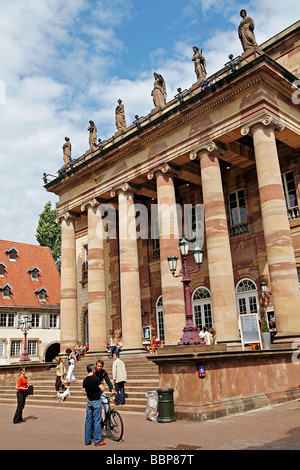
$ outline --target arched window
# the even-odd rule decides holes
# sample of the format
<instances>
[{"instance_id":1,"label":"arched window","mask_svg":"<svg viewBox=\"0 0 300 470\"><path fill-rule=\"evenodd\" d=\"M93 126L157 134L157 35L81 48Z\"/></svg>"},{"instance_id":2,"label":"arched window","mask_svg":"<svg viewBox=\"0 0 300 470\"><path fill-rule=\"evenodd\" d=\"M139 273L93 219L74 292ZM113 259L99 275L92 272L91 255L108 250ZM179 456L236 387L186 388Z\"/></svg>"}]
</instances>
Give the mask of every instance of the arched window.
<instances>
[{"instance_id":1,"label":"arched window","mask_svg":"<svg viewBox=\"0 0 300 470\"><path fill-rule=\"evenodd\" d=\"M165 341L164 328L163 309L163 299L161 295L157 300L156 305L156 311L157 329L158 339L162 341Z\"/></svg>"},{"instance_id":2,"label":"arched window","mask_svg":"<svg viewBox=\"0 0 300 470\"><path fill-rule=\"evenodd\" d=\"M211 295L209 291L206 287L201 286L196 289L193 294L192 297L193 319L196 326L201 329L205 326L209 329L213 326L213 322L211 300Z\"/></svg>"},{"instance_id":3,"label":"arched window","mask_svg":"<svg viewBox=\"0 0 300 470\"><path fill-rule=\"evenodd\" d=\"M258 317L260 318L259 303L257 288L255 282L248 278L244 278L237 283L236 290L236 296L238 311L239 315L243 314L247 314L258 313Z\"/></svg>"}]
</instances>

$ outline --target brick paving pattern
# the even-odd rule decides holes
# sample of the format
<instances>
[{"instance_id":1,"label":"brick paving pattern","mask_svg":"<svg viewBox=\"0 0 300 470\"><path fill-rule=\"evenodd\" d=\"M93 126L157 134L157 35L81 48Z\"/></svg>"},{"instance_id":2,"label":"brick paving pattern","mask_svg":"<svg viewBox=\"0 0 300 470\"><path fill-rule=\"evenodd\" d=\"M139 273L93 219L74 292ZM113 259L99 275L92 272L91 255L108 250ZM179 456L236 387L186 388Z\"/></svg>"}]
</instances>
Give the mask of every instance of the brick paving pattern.
<instances>
[{"instance_id":1,"label":"brick paving pattern","mask_svg":"<svg viewBox=\"0 0 300 470\"><path fill-rule=\"evenodd\" d=\"M118 407L123 417L125 429L122 442L114 442L107 438L105 447L101 447L101 451L153 450L197 452L199 450L300 450L300 400L295 400L278 405L209 421L197 422L186 420L180 420L170 423L160 423L147 420L143 413L130 413L122 412L122 406ZM0 425L0 450L20 450L24 449L33 450L100 450L96 446L84 446L84 430L85 410L81 409L58 407L40 407L31 405L29 396L23 415L25 423L13 424L12 419L16 407L10 404L0 405L1 420Z\"/></svg>"}]
</instances>

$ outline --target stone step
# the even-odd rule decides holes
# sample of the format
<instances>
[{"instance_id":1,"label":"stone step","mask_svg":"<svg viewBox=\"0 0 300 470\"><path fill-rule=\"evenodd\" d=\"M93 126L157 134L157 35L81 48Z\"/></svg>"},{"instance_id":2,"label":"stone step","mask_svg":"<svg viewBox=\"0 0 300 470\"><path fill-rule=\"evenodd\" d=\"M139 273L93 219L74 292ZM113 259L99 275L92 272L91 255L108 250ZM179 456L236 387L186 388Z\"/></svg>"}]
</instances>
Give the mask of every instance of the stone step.
<instances>
[{"instance_id":1,"label":"stone step","mask_svg":"<svg viewBox=\"0 0 300 470\"><path fill-rule=\"evenodd\" d=\"M67 397L69 398L63 402L56 399L34 399L34 397L29 397L26 401L26 406L30 405L35 406L58 406L62 407L85 408L86 406L86 401L75 400L71 400L71 397ZM125 403L125 405L113 405L110 407L122 412L137 412L145 415L145 404L131 403ZM16 398L9 398L0 396L0 404L16 404Z\"/></svg>"},{"instance_id":2,"label":"stone step","mask_svg":"<svg viewBox=\"0 0 300 470\"><path fill-rule=\"evenodd\" d=\"M34 386L34 395L27 398L26 404L32 405L45 406L77 407L84 408L86 405L86 397L82 392L82 383L87 374L86 365L96 361L95 357L90 356L78 362L74 372L76 378L76 382L72 383L70 389L71 395L63 402L53 396L56 394L55 390L56 370L55 366L49 370L36 374L29 378L29 383ZM123 412L145 413L148 392L159 388L159 378L158 367L144 357L122 357L126 365L128 379L125 388L125 405L116 406L111 402L111 406ZM5 381L5 384L0 384L0 403L7 403L16 404L16 378ZM104 358L105 363L104 367L112 381L112 367L113 361Z\"/></svg>"}]
</instances>

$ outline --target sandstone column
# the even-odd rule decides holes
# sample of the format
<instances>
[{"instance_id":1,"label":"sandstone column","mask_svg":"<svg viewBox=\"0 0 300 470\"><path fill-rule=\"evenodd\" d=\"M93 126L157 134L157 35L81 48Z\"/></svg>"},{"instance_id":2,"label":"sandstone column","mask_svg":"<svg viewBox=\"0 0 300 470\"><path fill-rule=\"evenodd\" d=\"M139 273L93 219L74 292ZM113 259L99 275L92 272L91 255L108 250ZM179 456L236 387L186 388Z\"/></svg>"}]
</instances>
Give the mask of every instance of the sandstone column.
<instances>
[{"instance_id":1,"label":"sandstone column","mask_svg":"<svg viewBox=\"0 0 300 470\"><path fill-rule=\"evenodd\" d=\"M251 129L253 137L258 182L264 233L271 283L272 298L274 307L276 324L278 332L287 335L300 334L300 297L295 257L292 241L284 194L274 131L280 131L284 128L282 123L269 114L264 113L245 123L241 130L242 135L247 135Z\"/></svg>"},{"instance_id":2,"label":"sandstone column","mask_svg":"<svg viewBox=\"0 0 300 470\"><path fill-rule=\"evenodd\" d=\"M78 341L77 306L77 290L76 267L75 225L75 219L68 211L61 216L59 216L59 220L61 220L61 300L60 304L61 346L61 352L64 352L67 347L73 348Z\"/></svg>"},{"instance_id":3,"label":"sandstone column","mask_svg":"<svg viewBox=\"0 0 300 470\"><path fill-rule=\"evenodd\" d=\"M167 345L177 345L183 334L183 329L186 323L185 318L185 307L183 286L181 280L173 277L170 271L167 258L170 256L178 256L177 273L181 268L181 253L178 245L179 241L179 232L176 209L176 202L173 176L178 176L180 172L165 164L148 173L148 178L151 179L156 175L159 228L160 256L161 278L163 305L163 312L165 336L165 341Z\"/></svg>"},{"instance_id":4,"label":"sandstone column","mask_svg":"<svg viewBox=\"0 0 300 470\"><path fill-rule=\"evenodd\" d=\"M217 332L218 342L229 342L240 341L239 334L235 289L230 246L222 183L219 161L220 154L216 144L212 141L208 141L195 148L191 153L190 159L195 159L198 153L200 158L202 189L203 196L206 240L210 288L211 292L212 310L214 326Z\"/></svg>"},{"instance_id":5,"label":"sandstone column","mask_svg":"<svg viewBox=\"0 0 300 470\"><path fill-rule=\"evenodd\" d=\"M107 348L107 331L106 308L105 274L104 267L104 249L103 242L104 238L102 220L100 212L98 208L99 202L95 199L91 200L82 206L82 211L87 207L88 217L88 317L89 345L90 351L93 351Z\"/></svg>"},{"instance_id":6,"label":"sandstone column","mask_svg":"<svg viewBox=\"0 0 300 470\"><path fill-rule=\"evenodd\" d=\"M141 302L139 270L137 239L135 225L135 216L134 195L135 189L126 183L123 185L113 190L110 194L118 193L119 227L120 273L121 309L122 325L123 351L127 349L142 349L142 335Z\"/></svg>"}]
</instances>

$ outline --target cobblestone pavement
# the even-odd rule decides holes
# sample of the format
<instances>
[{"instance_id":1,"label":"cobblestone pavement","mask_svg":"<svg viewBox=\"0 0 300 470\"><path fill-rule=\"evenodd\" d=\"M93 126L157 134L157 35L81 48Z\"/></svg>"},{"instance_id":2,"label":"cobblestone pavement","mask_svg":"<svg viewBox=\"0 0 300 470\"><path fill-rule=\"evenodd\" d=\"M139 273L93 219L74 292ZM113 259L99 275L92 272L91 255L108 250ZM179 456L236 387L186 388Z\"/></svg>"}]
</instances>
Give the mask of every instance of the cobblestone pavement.
<instances>
[{"instance_id":1,"label":"cobblestone pavement","mask_svg":"<svg viewBox=\"0 0 300 470\"><path fill-rule=\"evenodd\" d=\"M0 404L0 450L95 450L99 452L110 451L116 452L120 451L161 450L172 452L177 451L192 453L201 450L300 450L300 400L292 401L270 407L209 421L197 422L186 420L179 420L169 423L160 423L147 420L146 415L122 412L122 406L119 407L124 423L124 434L122 442L114 442L107 438L105 447L84 446L84 430L85 410L65 407L39 407L31 405L29 396L23 415L25 423L13 424L12 419L16 406L5 404Z\"/></svg>"}]
</instances>

